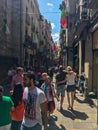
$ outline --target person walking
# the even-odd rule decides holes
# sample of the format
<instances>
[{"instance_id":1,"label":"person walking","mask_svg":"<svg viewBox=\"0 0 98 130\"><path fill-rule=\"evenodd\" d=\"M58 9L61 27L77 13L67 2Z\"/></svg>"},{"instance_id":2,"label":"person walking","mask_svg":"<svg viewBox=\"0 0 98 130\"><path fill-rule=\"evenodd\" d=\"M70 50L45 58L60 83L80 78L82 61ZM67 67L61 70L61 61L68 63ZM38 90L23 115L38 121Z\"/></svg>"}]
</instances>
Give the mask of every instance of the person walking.
<instances>
[{"instance_id":1,"label":"person walking","mask_svg":"<svg viewBox=\"0 0 98 130\"><path fill-rule=\"evenodd\" d=\"M41 77L39 81L39 89L43 83L44 83L46 79L46 75L47 76L49 75L45 72L44 71L41 75Z\"/></svg>"},{"instance_id":2,"label":"person walking","mask_svg":"<svg viewBox=\"0 0 98 130\"><path fill-rule=\"evenodd\" d=\"M35 86L35 74L33 73L28 73L28 72L24 74L24 86L25 86L24 90L23 97L25 108L25 110L22 123L21 126L21 130L42 130L42 122L44 126L44 130L48 129L47 128L47 118L46 103L46 98L44 92L42 90Z\"/></svg>"},{"instance_id":3,"label":"person walking","mask_svg":"<svg viewBox=\"0 0 98 130\"><path fill-rule=\"evenodd\" d=\"M59 97L60 103L60 110L64 109L63 108L62 105L63 107L63 103L65 95L65 91L66 79L66 74L68 73L63 70L63 66L61 64L59 67L59 71L56 76L55 79L56 77L56 81L55 85L57 92L57 96ZM61 95L61 99L60 97Z\"/></svg>"},{"instance_id":4,"label":"person walking","mask_svg":"<svg viewBox=\"0 0 98 130\"><path fill-rule=\"evenodd\" d=\"M83 71L79 78L79 82L80 94L81 92L83 97L84 96L85 90L85 84L86 80L84 72Z\"/></svg>"},{"instance_id":5,"label":"person walking","mask_svg":"<svg viewBox=\"0 0 98 130\"><path fill-rule=\"evenodd\" d=\"M24 88L23 81L23 75L24 69L21 67L17 67L16 74L12 77L11 86L11 90L14 90L14 86L18 83L19 84L20 83Z\"/></svg>"},{"instance_id":6,"label":"person walking","mask_svg":"<svg viewBox=\"0 0 98 130\"><path fill-rule=\"evenodd\" d=\"M50 119L50 114L54 114L53 113L55 109L55 106L54 97L56 97L58 102L58 97L57 96L55 92L54 85L52 84L50 76L46 76L46 80L45 81L42 85L41 88L44 92L47 100L47 116L49 121Z\"/></svg>"},{"instance_id":7,"label":"person walking","mask_svg":"<svg viewBox=\"0 0 98 130\"><path fill-rule=\"evenodd\" d=\"M3 95L3 93L4 91L2 86L0 86L0 130L10 130L11 124L11 120L10 111L14 111L15 107L14 109L14 104L10 97L6 96Z\"/></svg>"},{"instance_id":8,"label":"person walking","mask_svg":"<svg viewBox=\"0 0 98 130\"><path fill-rule=\"evenodd\" d=\"M69 110L73 110L74 100L75 91L76 87L75 82L77 80L76 77L77 79L76 74L72 69L71 66L68 66L67 69L67 73L69 74L66 75L67 87L67 96L68 104L68 108Z\"/></svg>"},{"instance_id":9,"label":"person walking","mask_svg":"<svg viewBox=\"0 0 98 130\"><path fill-rule=\"evenodd\" d=\"M14 102L15 109L13 112L12 110L10 114L11 114L12 123L11 124L11 130L20 130L20 127L22 122L24 110L23 94L23 88L21 84L16 84L14 88L13 94L11 96L12 101Z\"/></svg>"}]
</instances>

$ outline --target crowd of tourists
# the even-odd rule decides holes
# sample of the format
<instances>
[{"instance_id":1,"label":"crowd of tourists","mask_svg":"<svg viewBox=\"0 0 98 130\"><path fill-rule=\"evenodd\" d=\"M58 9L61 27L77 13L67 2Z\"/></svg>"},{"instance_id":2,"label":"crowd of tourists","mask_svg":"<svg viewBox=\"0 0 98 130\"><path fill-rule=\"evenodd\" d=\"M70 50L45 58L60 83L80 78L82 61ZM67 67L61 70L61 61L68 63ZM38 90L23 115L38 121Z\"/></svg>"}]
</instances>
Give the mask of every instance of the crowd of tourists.
<instances>
[{"instance_id":1,"label":"crowd of tourists","mask_svg":"<svg viewBox=\"0 0 98 130\"><path fill-rule=\"evenodd\" d=\"M47 129L51 114L53 114L54 111L56 107L55 104L55 99L56 99L59 105L57 109L60 111L64 109L63 102L64 102L65 94L65 90L67 94L68 107L66 108L71 111L75 110L74 109L74 101L75 93L77 86L82 89L79 89L82 94L84 93L85 85L85 76L82 74L79 78L77 75L73 70L71 66L66 67L65 69L61 64L59 67L50 69L46 72L36 72L36 73L31 69L25 72L23 67L17 67L16 71L12 71L15 73L8 72L11 77L11 83L10 94L9 96L3 95L4 89L1 85L0 88L0 130L42 130L42 125L44 128L44 130L48 130ZM55 83L54 81L55 78Z\"/></svg>"}]
</instances>

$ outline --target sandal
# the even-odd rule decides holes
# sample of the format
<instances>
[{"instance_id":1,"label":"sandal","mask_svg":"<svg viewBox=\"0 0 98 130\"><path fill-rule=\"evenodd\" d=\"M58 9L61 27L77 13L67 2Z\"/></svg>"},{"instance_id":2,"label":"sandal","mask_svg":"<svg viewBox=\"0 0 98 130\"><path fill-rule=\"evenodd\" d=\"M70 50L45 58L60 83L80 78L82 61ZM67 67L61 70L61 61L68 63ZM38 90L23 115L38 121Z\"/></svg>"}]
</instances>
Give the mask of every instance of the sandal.
<instances>
[{"instance_id":1,"label":"sandal","mask_svg":"<svg viewBox=\"0 0 98 130\"><path fill-rule=\"evenodd\" d=\"M69 106L67 108L69 111L71 107Z\"/></svg>"},{"instance_id":2,"label":"sandal","mask_svg":"<svg viewBox=\"0 0 98 130\"><path fill-rule=\"evenodd\" d=\"M71 107L71 111L73 111L73 107Z\"/></svg>"},{"instance_id":3,"label":"sandal","mask_svg":"<svg viewBox=\"0 0 98 130\"><path fill-rule=\"evenodd\" d=\"M60 107L60 110L63 110L63 107Z\"/></svg>"}]
</instances>

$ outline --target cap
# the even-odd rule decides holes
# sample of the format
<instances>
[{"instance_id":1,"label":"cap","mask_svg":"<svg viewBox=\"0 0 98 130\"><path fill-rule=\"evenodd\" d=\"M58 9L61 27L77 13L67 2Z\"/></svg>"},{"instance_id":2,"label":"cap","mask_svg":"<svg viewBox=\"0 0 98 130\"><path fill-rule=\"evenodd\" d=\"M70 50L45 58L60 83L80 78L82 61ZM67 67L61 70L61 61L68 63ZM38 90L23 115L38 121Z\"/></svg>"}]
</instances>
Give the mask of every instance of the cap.
<instances>
[{"instance_id":1,"label":"cap","mask_svg":"<svg viewBox=\"0 0 98 130\"><path fill-rule=\"evenodd\" d=\"M48 75L45 71L44 74L43 72L41 76L47 76Z\"/></svg>"}]
</instances>

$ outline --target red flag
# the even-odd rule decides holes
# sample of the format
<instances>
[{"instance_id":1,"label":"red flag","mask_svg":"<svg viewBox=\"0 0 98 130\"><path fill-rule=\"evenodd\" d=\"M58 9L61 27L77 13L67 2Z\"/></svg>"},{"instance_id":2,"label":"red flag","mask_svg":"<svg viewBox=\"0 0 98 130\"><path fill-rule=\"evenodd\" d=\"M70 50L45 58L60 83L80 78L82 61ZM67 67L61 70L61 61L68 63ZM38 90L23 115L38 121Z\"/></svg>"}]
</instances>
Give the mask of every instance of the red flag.
<instances>
[{"instance_id":1,"label":"red flag","mask_svg":"<svg viewBox=\"0 0 98 130\"><path fill-rule=\"evenodd\" d=\"M66 13L64 9L63 8L61 12L60 23L63 28L66 28L67 24L67 20Z\"/></svg>"},{"instance_id":2,"label":"red flag","mask_svg":"<svg viewBox=\"0 0 98 130\"><path fill-rule=\"evenodd\" d=\"M53 52L56 52L57 46L56 48L56 44L53 44L52 48Z\"/></svg>"}]
</instances>

